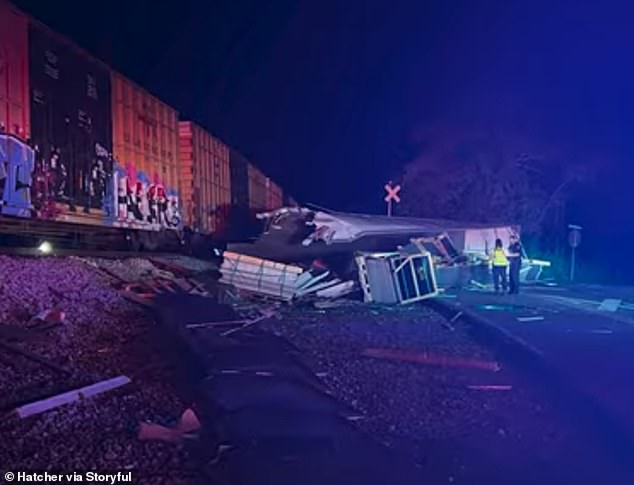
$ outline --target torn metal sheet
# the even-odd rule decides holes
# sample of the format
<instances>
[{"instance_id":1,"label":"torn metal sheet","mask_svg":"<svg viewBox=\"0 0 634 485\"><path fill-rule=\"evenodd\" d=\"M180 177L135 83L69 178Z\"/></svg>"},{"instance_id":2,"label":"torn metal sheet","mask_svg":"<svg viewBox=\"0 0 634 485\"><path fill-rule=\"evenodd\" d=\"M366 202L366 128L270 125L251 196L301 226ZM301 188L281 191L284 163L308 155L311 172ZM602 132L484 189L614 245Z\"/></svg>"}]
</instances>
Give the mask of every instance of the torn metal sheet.
<instances>
[{"instance_id":1,"label":"torn metal sheet","mask_svg":"<svg viewBox=\"0 0 634 485\"><path fill-rule=\"evenodd\" d=\"M320 298L324 298L329 299L339 298L347 295L353 292L357 289L357 283L354 281L345 281L334 284L327 288L322 289L316 292L315 295Z\"/></svg>"},{"instance_id":2,"label":"torn metal sheet","mask_svg":"<svg viewBox=\"0 0 634 485\"><path fill-rule=\"evenodd\" d=\"M411 238L411 244L416 247L418 252L429 252L435 260L435 263L452 264L460 259L463 255L456 248L451 239L446 232L432 237Z\"/></svg>"},{"instance_id":3,"label":"torn metal sheet","mask_svg":"<svg viewBox=\"0 0 634 485\"><path fill-rule=\"evenodd\" d=\"M313 294L323 297L330 298L349 293L355 286L355 282L343 281L336 277L320 263L315 263L311 269L306 271L301 267L230 252L225 252L225 258L221 268L222 282L255 293L287 301Z\"/></svg>"},{"instance_id":4,"label":"torn metal sheet","mask_svg":"<svg viewBox=\"0 0 634 485\"><path fill-rule=\"evenodd\" d=\"M315 284L310 286L310 287L299 290L295 293L297 297L305 296L309 294L315 294L321 291L326 290L341 283L341 280L337 279L330 280Z\"/></svg>"},{"instance_id":5,"label":"torn metal sheet","mask_svg":"<svg viewBox=\"0 0 634 485\"><path fill-rule=\"evenodd\" d=\"M452 258L465 250L465 240L468 248L475 245L470 243L475 236L465 236L466 232L471 230L473 234L495 235L497 228L491 228L491 224L483 224L435 219L403 217L388 217L381 215L336 212L321 208L317 210L285 207L272 212L260 213L259 217L266 220L265 230L258 241L264 244L259 249L271 249L272 244L285 244L290 247L295 246L306 249L313 246L342 246L349 245L351 251L388 251L398 245L408 244L411 237L439 237L438 249ZM487 244L489 248L496 241L494 237ZM450 243L455 238L459 239L459 244ZM380 241L388 243L386 247ZM302 257L297 252L295 257Z\"/></svg>"},{"instance_id":6,"label":"torn metal sheet","mask_svg":"<svg viewBox=\"0 0 634 485\"><path fill-rule=\"evenodd\" d=\"M327 279L330 275L330 271L324 270L326 271L307 271L298 278L295 286L296 292L299 295L310 293L314 291L318 288L322 288L325 283L325 287L329 286L333 280L328 281ZM336 280L338 283L340 280Z\"/></svg>"},{"instance_id":7,"label":"torn metal sheet","mask_svg":"<svg viewBox=\"0 0 634 485\"><path fill-rule=\"evenodd\" d=\"M600 304L598 308L599 311L614 312L616 312L619 308L622 302L622 300L618 299L613 299L609 298L611 299L604 299Z\"/></svg>"},{"instance_id":8,"label":"torn metal sheet","mask_svg":"<svg viewBox=\"0 0 634 485\"><path fill-rule=\"evenodd\" d=\"M511 385L468 385L467 388L471 390L488 391L508 391L512 390L513 386Z\"/></svg>"},{"instance_id":9,"label":"torn metal sheet","mask_svg":"<svg viewBox=\"0 0 634 485\"><path fill-rule=\"evenodd\" d=\"M364 301L380 303L399 303L404 304L411 303L436 296L438 292L431 255L427 252L413 255L404 255L395 251L394 253L361 253L356 256L360 282L364 295Z\"/></svg>"},{"instance_id":10,"label":"torn metal sheet","mask_svg":"<svg viewBox=\"0 0 634 485\"><path fill-rule=\"evenodd\" d=\"M225 252L223 262L220 270L222 275L221 281L238 288L289 301L293 298L296 288L297 280L304 271L301 267L230 252Z\"/></svg>"},{"instance_id":11,"label":"torn metal sheet","mask_svg":"<svg viewBox=\"0 0 634 485\"><path fill-rule=\"evenodd\" d=\"M522 266L520 270L520 281L525 283L530 282L536 282L541 280L543 273L544 269L552 266L550 261L534 259L522 259Z\"/></svg>"},{"instance_id":12,"label":"torn metal sheet","mask_svg":"<svg viewBox=\"0 0 634 485\"><path fill-rule=\"evenodd\" d=\"M545 317L541 316L530 316L528 317L516 317L517 321L524 323L529 322L539 321L543 321Z\"/></svg>"}]
</instances>

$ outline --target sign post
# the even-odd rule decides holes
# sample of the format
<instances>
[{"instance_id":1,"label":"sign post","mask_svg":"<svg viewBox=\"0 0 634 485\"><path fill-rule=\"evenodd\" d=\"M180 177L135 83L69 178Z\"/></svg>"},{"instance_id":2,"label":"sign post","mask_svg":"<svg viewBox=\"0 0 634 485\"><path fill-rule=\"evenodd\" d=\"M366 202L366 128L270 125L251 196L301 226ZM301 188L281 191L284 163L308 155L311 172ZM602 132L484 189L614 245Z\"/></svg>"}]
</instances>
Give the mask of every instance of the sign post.
<instances>
[{"instance_id":1,"label":"sign post","mask_svg":"<svg viewBox=\"0 0 634 485\"><path fill-rule=\"evenodd\" d=\"M391 218L392 212L392 201L398 203L400 202L400 198L398 194L401 188L400 185L393 185L392 181L389 181L384 187L387 193L384 199L387 205L387 216Z\"/></svg>"},{"instance_id":2,"label":"sign post","mask_svg":"<svg viewBox=\"0 0 634 485\"><path fill-rule=\"evenodd\" d=\"M571 230L568 235L568 241L571 247L571 252L570 275L570 281L573 282L575 277L576 253L576 248L580 245L581 239L581 226L571 224L567 227Z\"/></svg>"}]
</instances>

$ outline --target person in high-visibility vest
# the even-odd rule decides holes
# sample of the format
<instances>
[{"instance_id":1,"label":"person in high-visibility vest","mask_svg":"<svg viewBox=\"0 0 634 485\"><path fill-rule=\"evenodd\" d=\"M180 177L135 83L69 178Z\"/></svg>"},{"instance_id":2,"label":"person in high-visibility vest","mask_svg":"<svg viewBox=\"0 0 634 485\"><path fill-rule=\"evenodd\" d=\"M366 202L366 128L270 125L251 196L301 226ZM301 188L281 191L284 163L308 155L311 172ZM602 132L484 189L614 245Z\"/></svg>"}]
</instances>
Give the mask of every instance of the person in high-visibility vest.
<instances>
[{"instance_id":1,"label":"person in high-visibility vest","mask_svg":"<svg viewBox=\"0 0 634 485\"><path fill-rule=\"evenodd\" d=\"M509 261L504 249L501 239L496 239L495 246L490 258L490 263L492 268L492 272L495 292L499 294L501 288L503 293L506 293L507 289L507 272L509 265Z\"/></svg>"}]
</instances>

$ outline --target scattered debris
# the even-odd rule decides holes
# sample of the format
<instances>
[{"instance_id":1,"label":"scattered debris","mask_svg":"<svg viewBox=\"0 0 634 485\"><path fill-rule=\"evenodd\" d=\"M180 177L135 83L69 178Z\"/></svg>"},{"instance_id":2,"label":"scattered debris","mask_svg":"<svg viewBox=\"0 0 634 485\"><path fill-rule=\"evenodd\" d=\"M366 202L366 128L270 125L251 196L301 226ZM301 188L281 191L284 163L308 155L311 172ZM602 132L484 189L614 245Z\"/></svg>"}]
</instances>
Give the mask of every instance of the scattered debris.
<instances>
[{"instance_id":1,"label":"scattered debris","mask_svg":"<svg viewBox=\"0 0 634 485\"><path fill-rule=\"evenodd\" d=\"M517 321L525 323L526 322L543 321L545 317L541 316L530 316L528 317L517 317L516 319Z\"/></svg>"},{"instance_id":2,"label":"scattered debris","mask_svg":"<svg viewBox=\"0 0 634 485\"><path fill-rule=\"evenodd\" d=\"M226 444L219 444L216 451L216 454L213 459L211 459L207 465L212 466L220 462L220 461L225 454L229 451L233 450L234 446Z\"/></svg>"},{"instance_id":3,"label":"scattered debris","mask_svg":"<svg viewBox=\"0 0 634 485\"><path fill-rule=\"evenodd\" d=\"M326 288L320 290L315 293L317 297L321 298L328 299L340 298L349 294L357 290L358 286L357 282L353 281L346 281L334 284Z\"/></svg>"},{"instance_id":4,"label":"scattered debris","mask_svg":"<svg viewBox=\"0 0 634 485\"><path fill-rule=\"evenodd\" d=\"M344 300L326 300L324 301L315 301L313 305L318 309L328 309L344 307L351 302Z\"/></svg>"},{"instance_id":5,"label":"scattered debris","mask_svg":"<svg viewBox=\"0 0 634 485\"><path fill-rule=\"evenodd\" d=\"M191 408L187 408L183 413L179 422L176 427L180 431L186 434L195 432L200 430L201 424L197 416Z\"/></svg>"},{"instance_id":6,"label":"scattered debris","mask_svg":"<svg viewBox=\"0 0 634 485\"><path fill-rule=\"evenodd\" d=\"M238 320L231 320L225 321L211 322L191 323L186 325L186 328L190 329L203 328L215 327L226 326L234 326L238 324L243 324L251 322L247 319L240 319Z\"/></svg>"},{"instance_id":7,"label":"scattered debris","mask_svg":"<svg viewBox=\"0 0 634 485\"><path fill-rule=\"evenodd\" d=\"M142 441L154 441L177 442L182 440L182 435L178 430L157 424L144 422L140 424L138 435L138 439Z\"/></svg>"},{"instance_id":8,"label":"scattered debris","mask_svg":"<svg viewBox=\"0 0 634 485\"><path fill-rule=\"evenodd\" d=\"M261 310L259 316L247 322L243 325L237 328L231 329L219 334L224 337L243 330L254 325L259 322L272 318L276 314L275 309L267 309L265 310Z\"/></svg>"},{"instance_id":9,"label":"scattered debris","mask_svg":"<svg viewBox=\"0 0 634 485\"><path fill-rule=\"evenodd\" d=\"M144 422L140 423L138 435L138 439L144 441L148 440L155 441L178 442L189 435L198 431L201 429L201 423L193 410L188 407L183 413L177 424L173 427L169 427L158 424Z\"/></svg>"},{"instance_id":10,"label":"scattered debris","mask_svg":"<svg viewBox=\"0 0 634 485\"><path fill-rule=\"evenodd\" d=\"M457 356L450 356L428 352L419 352L403 351L391 349L370 348L364 350L361 355L374 358L394 360L430 365L435 365L445 367L457 367L472 368L492 371L496 372L500 370L501 366L498 362L484 361L476 359L456 357Z\"/></svg>"},{"instance_id":11,"label":"scattered debris","mask_svg":"<svg viewBox=\"0 0 634 485\"><path fill-rule=\"evenodd\" d=\"M65 312L59 309L54 308L54 309L45 310L41 312L34 317L34 320L38 320L43 322L52 323L61 323L65 321L66 316Z\"/></svg>"},{"instance_id":12,"label":"scattered debris","mask_svg":"<svg viewBox=\"0 0 634 485\"><path fill-rule=\"evenodd\" d=\"M520 305L506 304L482 304L476 306L476 309L486 311L514 312L527 309L525 307Z\"/></svg>"},{"instance_id":13,"label":"scattered debris","mask_svg":"<svg viewBox=\"0 0 634 485\"><path fill-rule=\"evenodd\" d=\"M551 262L549 261L527 258L522 259L522 266L520 272L520 282L525 283L533 283L542 281L542 275L545 268L551 267ZM548 286L553 286L552 284Z\"/></svg>"},{"instance_id":14,"label":"scattered debris","mask_svg":"<svg viewBox=\"0 0 634 485\"><path fill-rule=\"evenodd\" d=\"M598 308L599 311L614 312L616 312L619 308L622 302L622 300L618 299L604 299L600 304Z\"/></svg>"},{"instance_id":15,"label":"scattered debris","mask_svg":"<svg viewBox=\"0 0 634 485\"><path fill-rule=\"evenodd\" d=\"M512 390L513 386L511 385L468 385L467 388L471 390L490 391L507 391Z\"/></svg>"},{"instance_id":16,"label":"scattered debris","mask_svg":"<svg viewBox=\"0 0 634 485\"><path fill-rule=\"evenodd\" d=\"M89 398L102 393L122 386L131 382L129 378L125 376L120 376L60 394L55 396L18 407L15 411L20 418L23 418L38 414L81 399Z\"/></svg>"},{"instance_id":17,"label":"scattered debris","mask_svg":"<svg viewBox=\"0 0 634 485\"><path fill-rule=\"evenodd\" d=\"M284 207L274 211L261 213L256 216L265 222L263 231L254 242L229 244L230 252L302 267L306 267L316 256L322 258L327 266L346 281L354 276L349 273L351 263L359 253L390 253L405 248L412 254L429 254L435 268L436 286L444 288L463 287L471 280L485 283L491 280L488 264L489 253L496 239L501 239L507 247L512 234L518 234L520 227L513 225L495 225L403 217L387 217L379 215L345 213L300 207ZM539 281L543 270L551 265L549 261L531 259L525 254L520 276L522 281Z\"/></svg>"},{"instance_id":18,"label":"scattered debris","mask_svg":"<svg viewBox=\"0 0 634 485\"><path fill-rule=\"evenodd\" d=\"M58 372L69 375L70 371L58 365L51 361L33 353L21 348L0 340L0 347L23 356L30 360L34 361L44 366L52 369Z\"/></svg>"},{"instance_id":19,"label":"scattered debris","mask_svg":"<svg viewBox=\"0 0 634 485\"><path fill-rule=\"evenodd\" d=\"M453 323L459 318L463 315L463 311L460 311L450 319L450 322Z\"/></svg>"},{"instance_id":20,"label":"scattered debris","mask_svg":"<svg viewBox=\"0 0 634 485\"><path fill-rule=\"evenodd\" d=\"M149 265L111 259L103 263L131 280L127 281L111 276L97 267L75 257L40 258L0 255L0 274L12 276L0 280L0 340L14 344L17 348L0 347L0 408L10 412L3 421L1 434L8 446L0 447L0 462L12 464L15 469L44 470L53 462L58 470L107 470L113 468L143 470L152 483L185 483L201 474L194 469L198 464L188 448L183 446L164 447L160 444L130 440L129 426L140 421L164 422L172 416L179 416L187 406L175 387L177 369L164 353L166 342L160 337L151 314L143 306L126 301L119 292L127 283L152 279L153 275L145 270ZM130 377L133 384L22 419L17 415L16 408L118 375ZM47 309L57 309L65 313L64 323L51 323L32 318ZM167 469L163 463L172 463Z\"/></svg>"}]
</instances>

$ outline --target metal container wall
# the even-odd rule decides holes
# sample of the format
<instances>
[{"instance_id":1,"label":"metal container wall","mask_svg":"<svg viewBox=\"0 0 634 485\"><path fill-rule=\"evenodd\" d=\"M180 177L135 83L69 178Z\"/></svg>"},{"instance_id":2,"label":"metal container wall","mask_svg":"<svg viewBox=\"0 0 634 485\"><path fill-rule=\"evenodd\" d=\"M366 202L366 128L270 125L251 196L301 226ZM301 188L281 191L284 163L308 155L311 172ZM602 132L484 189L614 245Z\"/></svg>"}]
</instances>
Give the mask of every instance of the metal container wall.
<instances>
[{"instance_id":1,"label":"metal container wall","mask_svg":"<svg viewBox=\"0 0 634 485\"><path fill-rule=\"evenodd\" d=\"M178 112L118 73L112 72L113 97L112 101L113 149L115 161L115 183L117 198L115 226L157 230L164 228L179 228L181 223L180 169L178 159Z\"/></svg>"},{"instance_id":2,"label":"metal container wall","mask_svg":"<svg viewBox=\"0 0 634 485\"><path fill-rule=\"evenodd\" d=\"M249 163L248 166L249 201L249 207L254 210L267 210L267 179L259 169L253 165Z\"/></svg>"},{"instance_id":3,"label":"metal container wall","mask_svg":"<svg viewBox=\"0 0 634 485\"><path fill-rule=\"evenodd\" d=\"M181 176L184 216L186 225L201 232L210 233L225 233L231 202L230 150L224 143L197 125L191 122L179 122Z\"/></svg>"},{"instance_id":4,"label":"metal container wall","mask_svg":"<svg viewBox=\"0 0 634 485\"><path fill-rule=\"evenodd\" d=\"M35 164L32 189L32 207L35 217L78 223L103 224L109 219L112 206L112 172L111 95L110 74L107 67L37 22L31 21L29 27L31 137L35 151Z\"/></svg>"},{"instance_id":5,"label":"metal container wall","mask_svg":"<svg viewBox=\"0 0 634 485\"><path fill-rule=\"evenodd\" d=\"M27 17L17 11L4 0L0 0L0 132L9 133L23 139L27 139L30 134L30 111L29 102L28 23Z\"/></svg>"},{"instance_id":6,"label":"metal container wall","mask_svg":"<svg viewBox=\"0 0 634 485\"><path fill-rule=\"evenodd\" d=\"M271 180L267 178L267 210L274 210L279 208L283 206L283 193L280 187Z\"/></svg>"},{"instance_id":7,"label":"metal container wall","mask_svg":"<svg viewBox=\"0 0 634 485\"><path fill-rule=\"evenodd\" d=\"M246 158L236 150L232 149L230 153L231 194L231 200L233 208L247 208L249 204L248 162Z\"/></svg>"}]
</instances>

